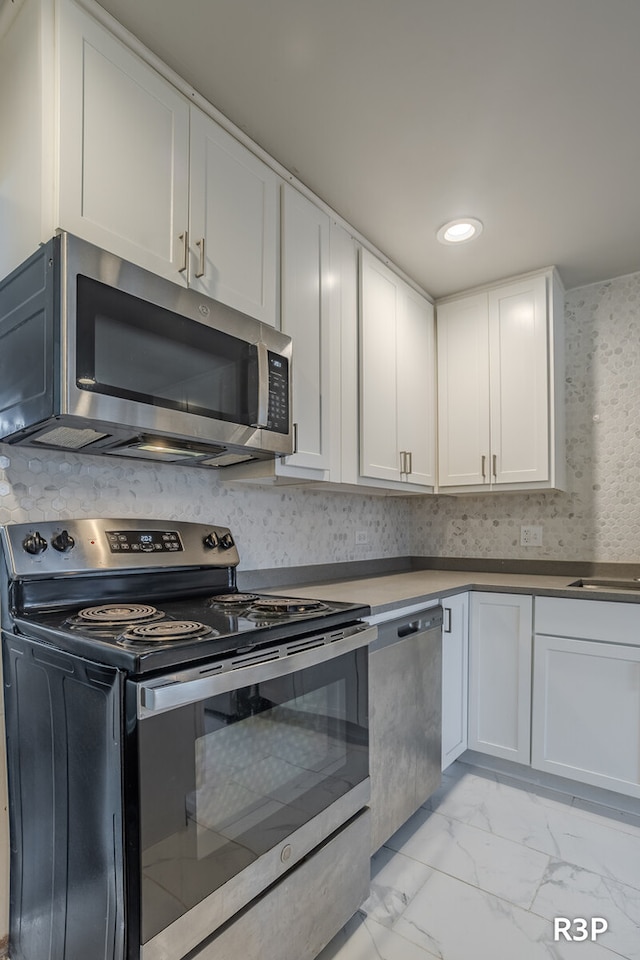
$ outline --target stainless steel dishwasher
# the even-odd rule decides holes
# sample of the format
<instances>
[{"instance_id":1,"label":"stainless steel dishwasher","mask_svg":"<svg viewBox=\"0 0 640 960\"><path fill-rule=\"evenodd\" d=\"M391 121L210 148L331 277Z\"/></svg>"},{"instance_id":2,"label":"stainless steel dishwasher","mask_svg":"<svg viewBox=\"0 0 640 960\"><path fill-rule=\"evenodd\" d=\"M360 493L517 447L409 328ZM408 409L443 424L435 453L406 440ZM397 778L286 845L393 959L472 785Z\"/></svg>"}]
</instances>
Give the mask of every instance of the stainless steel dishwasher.
<instances>
[{"instance_id":1,"label":"stainless steel dishwasher","mask_svg":"<svg viewBox=\"0 0 640 960\"><path fill-rule=\"evenodd\" d=\"M435 606L403 617L378 624L378 638L370 645L370 758L372 833L372 852L376 851L428 798L439 785L441 776L442 672L442 606Z\"/></svg>"}]
</instances>

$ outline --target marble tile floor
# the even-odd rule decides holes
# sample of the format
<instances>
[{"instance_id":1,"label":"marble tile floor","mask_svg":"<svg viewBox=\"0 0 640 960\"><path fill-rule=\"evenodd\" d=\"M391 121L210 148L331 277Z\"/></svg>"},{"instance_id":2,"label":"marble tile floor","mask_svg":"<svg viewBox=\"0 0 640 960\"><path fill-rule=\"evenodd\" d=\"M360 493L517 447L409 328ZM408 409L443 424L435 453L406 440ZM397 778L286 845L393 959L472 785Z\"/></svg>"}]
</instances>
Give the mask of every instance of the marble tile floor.
<instances>
[{"instance_id":1,"label":"marble tile floor","mask_svg":"<svg viewBox=\"0 0 640 960\"><path fill-rule=\"evenodd\" d=\"M619 811L457 761L447 770L437 793L373 857L371 894L358 913L319 955L318 960L569 960L640 960L640 814ZM554 939L553 918L603 918L609 927L594 939L576 940ZM582 928L573 924L568 933L579 935Z\"/></svg>"}]
</instances>

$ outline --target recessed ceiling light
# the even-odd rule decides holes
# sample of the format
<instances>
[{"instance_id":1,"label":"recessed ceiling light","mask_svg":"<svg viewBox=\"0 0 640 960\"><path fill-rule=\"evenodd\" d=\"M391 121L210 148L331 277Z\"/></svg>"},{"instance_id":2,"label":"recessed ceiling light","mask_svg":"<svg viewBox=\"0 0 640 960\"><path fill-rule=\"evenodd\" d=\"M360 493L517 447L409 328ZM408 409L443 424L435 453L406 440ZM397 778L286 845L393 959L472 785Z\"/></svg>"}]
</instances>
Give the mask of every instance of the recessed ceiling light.
<instances>
[{"instance_id":1,"label":"recessed ceiling light","mask_svg":"<svg viewBox=\"0 0 640 960\"><path fill-rule=\"evenodd\" d=\"M438 240L444 244L458 244L466 242L479 236L483 229L483 224L478 220L474 218L459 218L451 221L445 224L438 230L436 235Z\"/></svg>"}]
</instances>

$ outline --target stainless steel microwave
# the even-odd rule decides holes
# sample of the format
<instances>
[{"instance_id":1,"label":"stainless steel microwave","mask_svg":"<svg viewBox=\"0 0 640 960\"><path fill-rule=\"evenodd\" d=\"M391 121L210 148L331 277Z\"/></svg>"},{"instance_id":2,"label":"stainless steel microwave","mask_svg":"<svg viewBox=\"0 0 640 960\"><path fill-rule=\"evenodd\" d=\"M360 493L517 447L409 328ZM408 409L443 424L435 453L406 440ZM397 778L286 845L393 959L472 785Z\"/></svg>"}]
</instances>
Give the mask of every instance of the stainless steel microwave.
<instances>
[{"instance_id":1,"label":"stainless steel microwave","mask_svg":"<svg viewBox=\"0 0 640 960\"><path fill-rule=\"evenodd\" d=\"M225 305L152 274L65 232L42 247L0 283L0 441L42 448L140 458L211 467L293 453L291 404L291 340L286 335Z\"/></svg>"}]
</instances>

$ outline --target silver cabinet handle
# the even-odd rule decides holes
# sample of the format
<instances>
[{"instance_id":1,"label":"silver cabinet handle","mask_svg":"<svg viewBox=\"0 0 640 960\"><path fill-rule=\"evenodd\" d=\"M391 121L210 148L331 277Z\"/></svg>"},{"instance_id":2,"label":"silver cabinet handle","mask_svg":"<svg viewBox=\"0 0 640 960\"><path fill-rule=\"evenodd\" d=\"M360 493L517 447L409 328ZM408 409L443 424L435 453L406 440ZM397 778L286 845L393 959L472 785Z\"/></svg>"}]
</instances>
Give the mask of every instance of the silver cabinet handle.
<instances>
[{"instance_id":1,"label":"silver cabinet handle","mask_svg":"<svg viewBox=\"0 0 640 960\"><path fill-rule=\"evenodd\" d=\"M494 479L497 480L497 455L493 453L492 460L492 471Z\"/></svg>"},{"instance_id":2,"label":"silver cabinet handle","mask_svg":"<svg viewBox=\"0 0 640 960\"><path fill-rule=\"evenodd\" d=\"M451 608L447 608L443 608L444 616L444 624L443 633L452 633L452 612Z\"/></svg>"},{"instance_id":3,"label":"silver cabinet handle","mask_svg":"<svg viewBox=\"0 0 640 960\"><path fill-rule=\"evenodd\" d=\"M408 451L406 454L406 465L407 467L405 471L408 475L412 473L412 452Z\"/></svg>"},{"instance_id":4,"label":"silver cabinet handle","mask_svg":"<svg viewBox=\"0 0 640 960\"><path fill-rule=\"evenodd\" d=\"M481 460L481 471L482 479L486 481L486 455L482 455Z\"/></svg>"},{"instance_id":5,"label":"silver cabinet handle","mask_svg":"<svg viewBox=\"0 0 640 960\"><path fill-rule=\"evenodd\" d=\"M182 273L186 271L188 266L188 251L189 249L188 232L186 229L184 232L180 234L178 238L183 244L183 254L182 265L178 269L179 272Z\"/></svg>"},{"instance_id":6,"label":"silver cabinet handle","mask_svg":"<svg viewBox=\"0 0 640 960\"><path fill-rule=\"evenodd\" d=\"M194 275L197 279L205 275L205 267L206 263L205 256L205 240L204 235L201 239L196 241L196 245L199 249L199 266L197 270Z\"/></svg>"},{"instance_id":7,"label":"silver cabinet handle","mask_svg":"<svg viewBox=\"0 0 640 960\"><path fill-rule=\"evenodd\" d=\"M400 474L407 474L406 465L406 451L399 451L400 463Z\"/></svg>"}]
</instances>

